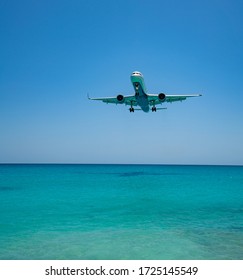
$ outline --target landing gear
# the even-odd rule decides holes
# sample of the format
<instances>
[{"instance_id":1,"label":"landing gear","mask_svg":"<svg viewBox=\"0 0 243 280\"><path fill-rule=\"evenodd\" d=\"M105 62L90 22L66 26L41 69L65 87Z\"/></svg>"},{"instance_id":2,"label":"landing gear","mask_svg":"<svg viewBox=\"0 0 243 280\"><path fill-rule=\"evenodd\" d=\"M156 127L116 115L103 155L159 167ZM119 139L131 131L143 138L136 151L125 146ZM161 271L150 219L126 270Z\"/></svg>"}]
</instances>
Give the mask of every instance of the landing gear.
<instances>
[{"instance_id":1,"label":"landing gear","mask_svg":"<svg viewBox=\"0 0 243 280\"><path fill-rule=\"evenodd\" d=\"M151 104L153 104L152 108L152 112L156 112L155 101L153 101L153 103Z\"/></svg>"},{"instance_id":2,"label":"landing gear","mask_svg":"<svg viewBox=\"0 0 243 280\"><path fill-rule=\"evenodd\" d=\"M129 109L130 113L133 112L134 112L133 103L133 102L132 100L130 104L131 106Z\"/></svg>"},{"instance_id":3,"label":"landing gear","mask_svg":"<svg viewBox=\"0 0 243 280\"><path fill-rule=\"evenodd\" d=\"M135 89L137 93L139 89L139 83L135 83Z\"/></svg>"}]
</instances>

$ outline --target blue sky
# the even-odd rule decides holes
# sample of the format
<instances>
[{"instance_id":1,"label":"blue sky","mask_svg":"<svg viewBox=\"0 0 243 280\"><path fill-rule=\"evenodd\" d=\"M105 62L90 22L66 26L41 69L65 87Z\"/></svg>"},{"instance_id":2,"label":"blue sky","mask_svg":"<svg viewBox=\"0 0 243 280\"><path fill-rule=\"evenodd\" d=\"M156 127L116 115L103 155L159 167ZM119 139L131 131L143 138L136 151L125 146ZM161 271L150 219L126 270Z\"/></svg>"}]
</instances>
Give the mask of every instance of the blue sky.
<instances>
[{"instance_id":1,"label":"blue sky","mask_svg":"<svg viewBox=\"0 0 243 280\"><path fill-rule=\"evenodd\" d=\"M18 1L1 1L0 8L0 162L5 163L16 162L33 163L137 163L172 164L243 164L243 1L212 0L207 1L161 1L152 0L148 1L84 1L80 0L38 1ZM130 80L130 73L135 70L142 71L149 93L187 94L202 93L202 97L167 105L167 110L147 114L142 112L129 113L128 107L120 105L107 105L103 103L87 100L87 93L94 97L107 96L115 96L119 93L132 94L133 90Z\"/></svg>"}]
</instances>

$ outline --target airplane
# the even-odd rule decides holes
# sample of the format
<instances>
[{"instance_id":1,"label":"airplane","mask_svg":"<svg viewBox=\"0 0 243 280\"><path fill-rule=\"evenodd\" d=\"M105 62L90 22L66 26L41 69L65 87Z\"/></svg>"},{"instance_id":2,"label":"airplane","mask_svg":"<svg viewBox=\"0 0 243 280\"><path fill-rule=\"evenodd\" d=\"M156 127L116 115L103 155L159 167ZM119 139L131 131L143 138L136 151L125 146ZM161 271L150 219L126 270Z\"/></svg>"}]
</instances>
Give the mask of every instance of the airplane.
<instances>
[{"instance_id":1,"label":"airplane","mask_svg":"<svg viewBox=\"0 0 243 280\"><path fill-rule=\"evenodd\" d=\"M89 98L91 97L87 96L89 100L95 100L102 101L106 103L121 104L130 105L129 112L133 112L136 110L141 110L146 113L150 111L155 112L158 110L167 109L165 108L158 108L155 106L165 102L169 102L182 101L190 97L196 97L201 96L201 94L187 95L168 95L164 93L153 94L149 94L146 89L143 76L141 72L135 71L130 76L132 84L134 88L135 93L133 95L129 95L125 96L121 94L119 94L115 97ZM139 106L140 108L134 109L134 106Z\"/></svg>"}]
</instances>

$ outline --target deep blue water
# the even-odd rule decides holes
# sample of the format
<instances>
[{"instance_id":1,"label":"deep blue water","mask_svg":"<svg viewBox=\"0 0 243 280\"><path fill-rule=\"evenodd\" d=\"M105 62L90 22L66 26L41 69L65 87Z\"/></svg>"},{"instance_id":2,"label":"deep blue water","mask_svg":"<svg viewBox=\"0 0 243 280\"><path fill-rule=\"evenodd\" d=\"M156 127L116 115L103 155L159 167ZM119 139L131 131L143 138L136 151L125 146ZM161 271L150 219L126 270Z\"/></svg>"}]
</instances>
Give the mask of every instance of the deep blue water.
<instances>
[{"instance_id":1,"label":"deep blue water","mask_svg":"<svg viewBox=\"0 0 243 280\"><path fill-rule=\"evenodd\" d=\"M243 259L243 167L229 166L184 166L162 165L0 165L0 259L185 259Z\"/></svg>"}]
</instances>

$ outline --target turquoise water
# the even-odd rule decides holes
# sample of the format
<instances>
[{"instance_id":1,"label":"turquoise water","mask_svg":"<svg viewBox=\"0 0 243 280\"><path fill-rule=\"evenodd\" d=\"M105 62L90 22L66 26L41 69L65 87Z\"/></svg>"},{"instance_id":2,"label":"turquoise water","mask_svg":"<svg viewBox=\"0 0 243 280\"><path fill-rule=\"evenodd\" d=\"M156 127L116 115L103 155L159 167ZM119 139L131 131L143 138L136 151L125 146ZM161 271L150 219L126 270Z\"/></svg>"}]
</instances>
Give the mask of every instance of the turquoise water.
<instances>
[{"instance_id":1,"label":"turquoise water","mask_svg":"<svg viewBox=\"0 0 243 280\"><path fill-rule=\"evenodd\" d=\"M215 166L177 166L155 165L0 165L0 259L140 259L243 259L243 167Z\"/></svg>"}]
</instances>

